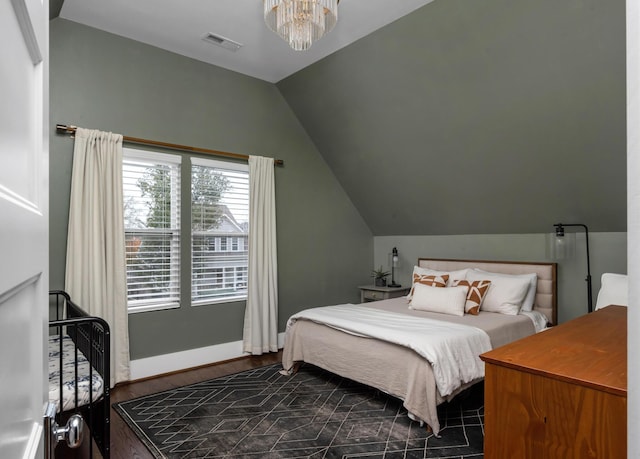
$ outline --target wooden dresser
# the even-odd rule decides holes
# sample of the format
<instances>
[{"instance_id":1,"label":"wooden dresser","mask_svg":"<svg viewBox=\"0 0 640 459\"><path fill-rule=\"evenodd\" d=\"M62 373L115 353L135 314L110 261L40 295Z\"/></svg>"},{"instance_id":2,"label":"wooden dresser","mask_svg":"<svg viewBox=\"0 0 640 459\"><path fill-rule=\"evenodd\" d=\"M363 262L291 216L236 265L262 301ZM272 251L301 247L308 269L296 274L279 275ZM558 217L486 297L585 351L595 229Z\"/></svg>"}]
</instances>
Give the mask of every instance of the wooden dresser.
<instances>
[{"instance_id":1,"label":"wooden dresser","mask_svg":"<svg viewBox=\"0 0 640 459\"><path fill-rule=\"evenodd\" d=\"M627 308L620 306L610 306L542 332L480 355L485 362L485 434L484 457L489 459L532 458L585 459L589 458L622 459L626 457L627 357Z\"/></svg>"}]
</instances>

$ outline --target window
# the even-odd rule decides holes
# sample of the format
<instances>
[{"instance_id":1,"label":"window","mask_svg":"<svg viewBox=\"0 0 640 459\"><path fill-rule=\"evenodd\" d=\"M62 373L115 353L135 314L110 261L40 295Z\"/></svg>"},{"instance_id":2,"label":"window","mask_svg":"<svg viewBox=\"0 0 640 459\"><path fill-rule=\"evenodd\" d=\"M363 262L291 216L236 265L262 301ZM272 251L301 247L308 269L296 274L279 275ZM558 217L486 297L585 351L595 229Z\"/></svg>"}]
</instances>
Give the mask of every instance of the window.
<instances>
[{"instance_id":1,"label":"window","mask_svg":"<svg viewBox=\"0 0 640 459\"><path fill-rule=\"evenodd\" d=\"M247 287L249 210L249 182L248 165L230 163L196 158L192 158L191 181L191 201L192 219L191 226L192 248L192 304L198 304L246 299ZM245 241L242 245L239 240Z\"/></svg>"},{"instance_id":2,"label":"window","mask_svg":"<svg viewBox=\"0 0 640 459\"><path fill-rule=\"evenodd\" d=\"M225 302L245 299L247 294L249 197L248 166L196 158L191 159L190 170L181 169L181 156L136 150L124 148L123 179L128 309L133 312L179 307L181 294L180 280L190 277L180 276L190 271L191 287L191 304L195 305ZM191 219L184 219L191 227L180 230L181 173L191 174L183 178L191 181ZM191 246L191 261L180 261L180 247Z\"/></svg>"},{"instance_id":3,"label":"window","mask_svg":"<svg viewBox=\"0 0 640 459\"><path fill-rule=\"evenodd\" d=\"M130 311L135 311L179 306L180 248L180 156L146 152L125 148L123 162L123 186L128 306Z\"/></svg>"}]
</instances>

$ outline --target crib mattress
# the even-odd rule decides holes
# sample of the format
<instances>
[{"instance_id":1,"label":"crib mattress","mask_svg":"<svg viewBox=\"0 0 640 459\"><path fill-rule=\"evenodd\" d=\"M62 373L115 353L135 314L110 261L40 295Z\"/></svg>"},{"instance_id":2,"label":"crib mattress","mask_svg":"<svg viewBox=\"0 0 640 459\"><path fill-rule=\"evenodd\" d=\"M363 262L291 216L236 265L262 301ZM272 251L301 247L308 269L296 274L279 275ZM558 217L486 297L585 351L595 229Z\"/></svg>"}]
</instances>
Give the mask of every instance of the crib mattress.
<instances>
[{"instance_id":1,"label":"crib mattress","mask_svg":"<svg viewBox=\"0 0 640 459\"><path fill-rule=\"evenodd\" d=\"M100 399L104 389L104 381L95 369L90 372L90 364L84 354L78 350L78 370L76 379L75 362L76 358L75 344L69 336L62 334L62 372L60 368L60 335L49 335L49 360L48 364L49 382L49 401L56 403L58 412L65 411L75 408L77 399L77 407L83 406ZM61 378L63 382L62 387L62 397L60 396ZM60 402L62 398L62 410Z\"/></svg>"}]
</instances>

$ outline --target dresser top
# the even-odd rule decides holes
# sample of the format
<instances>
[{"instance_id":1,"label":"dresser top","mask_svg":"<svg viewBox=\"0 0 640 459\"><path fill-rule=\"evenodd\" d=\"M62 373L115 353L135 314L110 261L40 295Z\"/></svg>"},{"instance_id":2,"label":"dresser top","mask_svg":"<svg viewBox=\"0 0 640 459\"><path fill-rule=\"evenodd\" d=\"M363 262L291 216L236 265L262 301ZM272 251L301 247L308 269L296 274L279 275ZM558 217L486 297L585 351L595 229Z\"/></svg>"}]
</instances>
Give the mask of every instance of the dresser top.
<instances>
[{"instance_id":1,"label":"dresser top","mask_svg":"<svg viewBox=\"0 0 640 459\"><path fill-rule=\"evenodd\" d=\"M622 306L608 306L592 313L580 317L547 330L514 342L485 353L480 356L486 363L512 368L624 396L627 392L627 308Z\"/></svg>"}]
</instances>

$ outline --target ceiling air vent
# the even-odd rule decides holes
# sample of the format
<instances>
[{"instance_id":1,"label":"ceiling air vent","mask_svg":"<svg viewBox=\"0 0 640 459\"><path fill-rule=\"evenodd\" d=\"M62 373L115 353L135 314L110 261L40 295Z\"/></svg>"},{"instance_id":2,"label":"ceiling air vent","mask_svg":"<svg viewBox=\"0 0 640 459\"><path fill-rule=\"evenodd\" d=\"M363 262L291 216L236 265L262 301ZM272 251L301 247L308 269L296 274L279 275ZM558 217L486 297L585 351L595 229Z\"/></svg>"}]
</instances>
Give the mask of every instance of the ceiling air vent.
<instances>
[{"instance_id":1,"label":"ceiling air vent","mask_svg":"<svg viewBox=\"0 0 640 459\"><path fill-rule=\"evenodd\" d=\"M210 32L206 34L201 38L205 41L221 47L234 52L241 48L243 45L239 43L225 37L211 33Z\"/></svg>"}]
</instances>

